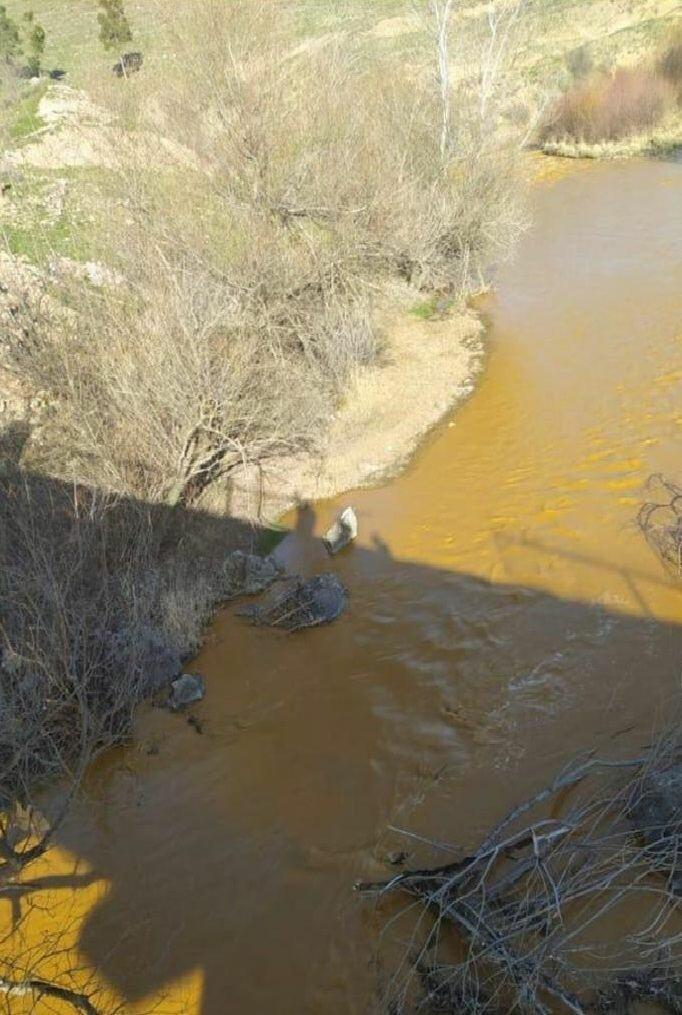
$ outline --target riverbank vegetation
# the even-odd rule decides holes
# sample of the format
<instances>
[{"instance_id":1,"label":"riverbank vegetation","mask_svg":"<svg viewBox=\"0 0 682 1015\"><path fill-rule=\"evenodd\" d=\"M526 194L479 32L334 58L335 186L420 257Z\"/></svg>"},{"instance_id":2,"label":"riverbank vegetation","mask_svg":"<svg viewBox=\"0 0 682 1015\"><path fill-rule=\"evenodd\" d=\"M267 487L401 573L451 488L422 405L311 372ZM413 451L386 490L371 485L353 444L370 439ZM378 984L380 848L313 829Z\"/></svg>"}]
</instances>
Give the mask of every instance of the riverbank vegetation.
<instances>
[{"instance_id":1,"label":"riverbank vegetation","mask_svg":"<svg viewBox=\"0 0 682 1015\"><path fill-rule=\"evenodd\" d=\"M46 128L9 153L2 213L9 218L15 195L31 181L37 207L41 205L40 171L59 198L55 210L40 210L39 233L65 220L72 194L87 182L97 195L86 207L81 263L55 251L35 265L6 254L1 260L2 376L16 397L8 401L3 439L0 619L1 648L0 785L5 813L0 846L8 860L0 895L16 891L16 877L50 845L66 809L43 821L35 792L49 780L63 779L68 805L94 757L129 735L136 706L177 674L184 658L195 651L213 605L227 596L223 566L236 537L228 522L231 472L245 464L316 450L352 378L383 355L375 304L395 296L407 306L436 292L455 306L484 284L489 264L509 253L524 222L518 167L519 137L503 106L505 54L496 50L483 97L475 78L451 85L442 69L449 34L434 35L427 4L423 32L400 63L364 38L303 38L295 9L244 2L179 5L172 29L172 55L162 73L89 81L89 98L62 84L52 85L39 109ZM15 989L40 976L40 969L25 974ZM5 981L17 984L15 967L6 968ZM256 537L240 526L237 542ZM106 264L85 259L95 249Z\"/></svg>"},{"instance_id":2,"label":"riverbank vegetation","mask_svg":"<svg viewBox=\"0 0 682 1015\"><path fill-rule=\"evenodd\" d=\"M564 94L551 106L541 133L541 139L547 152L554 154L599 156L609 154L621 155L660 150L678 145L682 139L682 48L679 31L666 44L659 57L634 66L621 66L612 70L592 69L589 61L576 61L572 68L575 80Z\"/></svg>"},{"instance_id":3,"label":"riverbank vegetation","mask_svg":"<svg viewBox=\"0 0 682 1015\"><path fill-rule=\"evenodd\" d=\"M493 104L481 123L475 92L445 98L455 112L448 124L445 150L441 136L443 105L424 65L401 77L390 73L390 64L362 45L299 46L295 25L270 7L235 4L227 10L210 4L178 26L176 61L162 81L137 79L126 92L109 93L119 125L136 138L162 135L172 157L162 172L148 173L145 149L108 182L109 258L124 281L122 286L67 293L74 316L65 330L50 322L32 321L31 340L12 348L13 370L58 401L58 447L69 450L62 476L154 500L192 504L207 486L239 464L315 447L353 372L377 359L382 345L372 307L376 291L388 284L457 299L481 285L488 264L509 251L522 224L513 138L502 138Z\"/></svg>"},{"instance_id":4,"label":"riverbank vegetation","mask_svg":"<svg viewBox=\"0 0 682 1015\"><path fill-rule=\"evenodd\" d=\"M59 673L58 685L37 683L36 694L64 701L86 673L88 706L111 718L110 688L130 688L130 704L139 700L141 673L158 670L146 656L152 644L175 660L196 647L209 581L199 573L175 598L175 610L187 613L170 631L164 596L179 574L166 581L164 559L175 565L196 548L151 524L159 509L225 508L233 469L320 446L327 423L353 375L381 356L381 339L372 304L388 285L412 293L441 291L447 299L459 300L481 284L489 262L508 253L521 226L515 136L504 132L493 81L482 118L479 93L432 86L431 50L402 77L365 43L309 45L277 4L185 7L178 11L175 59L162 79L138 76L118 87L102 86L96 98L109 106L101 130L125 158L103 181L98 226L110 267L102 284L84 284L83 274L48 279L31 274L32 296L9 308L10 334L4 366L30 393L40 392L45 411L22 443L19 465L80 493L49 508L50 495L13 476L5 503L20 513L5 548L13 601L33 604L4 617L4 642L28 673ZM160 168L149 167L150 143L169 155ZM93 594L100 557L110 578Z\"/></svg>"}]
</instances>

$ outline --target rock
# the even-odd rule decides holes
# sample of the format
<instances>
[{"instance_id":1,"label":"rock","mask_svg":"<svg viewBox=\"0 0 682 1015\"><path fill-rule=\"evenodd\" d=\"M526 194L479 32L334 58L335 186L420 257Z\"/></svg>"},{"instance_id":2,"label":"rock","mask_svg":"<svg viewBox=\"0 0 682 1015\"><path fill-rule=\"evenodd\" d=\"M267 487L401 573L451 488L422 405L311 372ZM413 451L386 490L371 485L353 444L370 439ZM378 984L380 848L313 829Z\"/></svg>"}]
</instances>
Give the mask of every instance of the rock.
<instances>
[{"instance_id":1,"label":"rock","mask_svg":"<svg viewBox=\"0 0 682 1015\"><path fill-rule=\"evenodd\" d=\"M652 772L646 775L636 797L629 805L629 815L637 831L641 833L652 850L670 858L671 887L675 894L682 896L682 763L678 763L666 769Z\"/></svg>"},{"instance_id":2,"label":"rock","mask_svg":"<svg viewBox=\"0 0 682 1015\"><path fill-rule=\"evenodd\" d=\"M123 55L119 61L113 66L112 71L117 77L122 78L140 71L143 63L143 54L140 52L131 52Z\"/></svg>"},{"instance_id":3,"label":"rock","mask_svg":"<svg viewBox=\"0 0 682 1015\"><path fill-rule=\"evenodd\" d=\"M306 580L296 576L281 582L259 603L242 609L239 614L250 619L254 624L280 628L292 632L333 622L343 613L348 603L347 592L337 577L329 572Z\"/></svg>"},{"instance_id":4,"label":"rock","mask_svg":"<svg viewBox=\"0 0 682 1015\"><path fill-rule=\"evenodd\" d=\"M330 555L335 555L357 538L358 530L358 523L357 516L353 508L349 506L340 513L332 527L328 531L324 538L325 545Z\"/></svg>"},{"instance_id":5,"label":"rock","mask_svg":"<svg viewBox=\"0 0 682 1015\"><path fill-rule=\"evenodd\" d=\"M54 224L58 222L64 214L69 188L68 180L64 178L59 178L52 183L45 191L43 201L49 223Z\"/></svg>"},{"instance_id":6,"label":"rock","mask_svg":"<svg viewBox=\"0 0 682 1015\"><path fill-rule=\"evenodd\" d=\"M74 278L80 281L86 281L96 288L121 286L126 279L120 273L99 262L89 261L84 263L78 262L66 257L58 257L48 263L48 270L50 274L58 279Z\"/></svg>"},{"instance_id":7,"label":"rock","mask_svg":"<svg viewBox=\"0 0 682 1015\"><path fill-rule=\"evenodd\" d=\"M252 596L263 592L282 576L283 570L271 555L263 557L253 554L248 554L241 551L235 551L228 556L224 566L225 588L226 594L230 597L241 595Z\"/></svg>"},{"instance_id":8,"label":"rock","mask_svg":"<svg viewBox=\"0 0 682 1015\"><path fill-rule=\"evenodd\" d=\"M85 275L90 284L97 288L101 288L107 286L112 287L121 285L124 281L124 277L118 272L98 262L89 261L85 263L84 268Z\"/></svg>"},{"instance_id":9,"label":"rock","mask_svg":"<svg viewBox=\"0 0 682 1015\"><path fill-rule=\"evenodd\" d=\"M205 687L204 680L201 675L185 673L171 682L171 692L168 699L168 706L173 711L178 711L187 706L202 700L205 694Z\"/></svg>"}]
</instances>

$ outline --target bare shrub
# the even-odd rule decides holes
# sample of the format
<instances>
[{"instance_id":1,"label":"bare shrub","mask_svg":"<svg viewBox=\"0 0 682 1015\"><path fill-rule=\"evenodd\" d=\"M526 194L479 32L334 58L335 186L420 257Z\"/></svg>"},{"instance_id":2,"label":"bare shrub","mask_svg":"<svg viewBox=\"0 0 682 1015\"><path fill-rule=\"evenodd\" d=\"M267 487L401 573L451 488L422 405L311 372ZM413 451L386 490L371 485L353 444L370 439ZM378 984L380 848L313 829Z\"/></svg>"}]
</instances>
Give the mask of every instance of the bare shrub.
<instances>
[{"instance_id":1,"label":"bare shrub","mask_svg":"<svg viewBox=\"0 0 682 1015\"><path fill-rule=\"evenodd\" d=\"M573 87L559 99L552 110L543 134L544 140L568 140L595 143L605 141L618 141L655 127L670 108L674 99L673 91L669 83L648 68L620 68L610 75L596 75Z\"/></svg>"},{"instance_id":2,"label":"bare shrub","mask_svg":"<svg viewBox=\"0 0 682 1015\"><path fill-rule=\"evenodd\" d=\"M674 35L669 45L660 58L657 66L658 72L675 90L678 103L682 103L682 29L678 29Z\"/></svg>"},{"instance_id":3,"label":"bare shrub","mask_svg":"<svg viewBox=\"0 0 682 1015\"><path fill-rule=\"evenodd\" d=\"M682 782L679 737L670 736L637 759L610 762L590 757L571 762L550 784L512 810L473 851L442 866L403 872L382 883L357 885L362 892L409 895L414 901L403 914L402 931L412 926L412 932L387 991L388 1010L444 1013L570 1012L581 1015L589 1011L633 1011L629 1004L643 999L679 1002L679 970L682 957L677 920L680 910L680 848L679 793Z\"/></svg>"},{"instance_id":4,"label":"bare shrub","mask_svg":"<svg viewBox=\"0 0 682 1015\"><path fill-rule=\"evenodd\" d=\"M133 707L149 689L149 676L154 668L149 633L158 621L158 602L139 595L151 542L143 511L120 511L113 499L57 484L17 472L2 478L2 667L0 671L3 705L0 727L0 785L5 796L27 792L36 778L65 774L89 762L100 746L107 746L129 731Z\"/></svg>"},{"instance_id":5,"label":"bare shrub","mask_svg":"<svg viewBox=\"0 0 682 1015\"><path fill-rule=\"evenodd\" d=\"M658 474L651 477L647 486L648 499L642 506L638 515L638 524L648 543L670 571L678 577L682 577L682 489L662 475Z\"/></svg>"}]
</instances>

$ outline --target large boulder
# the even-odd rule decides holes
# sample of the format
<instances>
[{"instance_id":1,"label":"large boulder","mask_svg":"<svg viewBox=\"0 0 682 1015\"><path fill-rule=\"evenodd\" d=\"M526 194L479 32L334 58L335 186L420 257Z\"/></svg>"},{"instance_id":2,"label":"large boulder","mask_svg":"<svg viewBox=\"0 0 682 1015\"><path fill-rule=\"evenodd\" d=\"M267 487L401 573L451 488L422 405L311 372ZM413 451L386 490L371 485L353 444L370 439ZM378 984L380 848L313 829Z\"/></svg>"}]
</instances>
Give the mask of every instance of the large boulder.
<instances>
[{"instance_id":1,"label":"large boulder","mask_svg":"<svg viewBox=\"0 0 682 1015\"><path fill-rule=\"evenodd\" d=\"M243 608L239 613L256 624L279 628L292 632L333 622L342 614L348 603L347 592L335 574L325 573L306 580L298 576L280 582L257 604Z\"/></svg>"},{"instance_id":2,"label":"large boulder","mask_svg":"<svg viewBox=\"0 0 682 1015\"><path fill-rule=\"evenodd\" d=\"M229 555L224 566L225 590L227 597L233 597L241 595L250 596L258 595L267 589L276 581L282 577L283 569L271 556L262 557L258 555L245 553L238 550Z\"/></svg>"},{"instance_id":3,"label":"large boulder","mask_svg":"<svg viewBox=\"0 0 682 1015\"><path fill-rule=\"evenodd\" d=\"M173 711L179 711L188 706L202 700L205 694L205 687L204 680L201 675L185 673L171 682L171 690L168 699L168 707Z\"/></svg>"}]
</instances>

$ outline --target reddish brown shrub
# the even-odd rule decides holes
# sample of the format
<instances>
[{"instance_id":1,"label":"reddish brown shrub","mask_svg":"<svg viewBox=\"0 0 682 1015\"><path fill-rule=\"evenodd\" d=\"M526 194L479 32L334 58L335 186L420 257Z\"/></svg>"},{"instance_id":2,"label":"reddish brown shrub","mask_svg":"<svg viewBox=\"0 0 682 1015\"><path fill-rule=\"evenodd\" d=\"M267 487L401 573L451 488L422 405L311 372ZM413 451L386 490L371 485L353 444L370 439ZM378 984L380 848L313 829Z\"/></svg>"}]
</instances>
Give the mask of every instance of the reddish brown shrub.
<instances>
[{"instance_id":1,"label":"reddish brown shrub","mask_svg":"<svg viewBox=\"0 0 682 1015\"><path fill-rule=\"evenodd\" d=\"M592 143L619 140L655 127L674 100L674 90L670 83L648 68L620 68L610 75L596 75L572 88L560 98L554 107L544 133L545 140L560 140L567 139Z\"/></svg>"}]
</instances>

